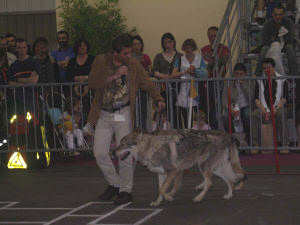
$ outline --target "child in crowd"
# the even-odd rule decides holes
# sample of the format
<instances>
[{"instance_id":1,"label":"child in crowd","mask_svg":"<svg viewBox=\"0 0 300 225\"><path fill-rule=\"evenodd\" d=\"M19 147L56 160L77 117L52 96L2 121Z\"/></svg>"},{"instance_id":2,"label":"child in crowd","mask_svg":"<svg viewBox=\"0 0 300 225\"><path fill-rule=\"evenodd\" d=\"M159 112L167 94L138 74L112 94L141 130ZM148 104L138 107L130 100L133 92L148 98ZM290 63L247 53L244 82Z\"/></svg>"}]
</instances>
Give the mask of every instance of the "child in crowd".
<instances>
[{"instance_id":1,"label":"child in crowd","mask_svg":"<svg viewBox=\"0 0 300 225\"><path fill-rule=\"evenodd\" d=\"M211 130L211 128L208 123L206 118L206 114L204 112L200 110L200 111L195 113L194 116L192 129L197 130Z\"/></svg>"}]
</instances>

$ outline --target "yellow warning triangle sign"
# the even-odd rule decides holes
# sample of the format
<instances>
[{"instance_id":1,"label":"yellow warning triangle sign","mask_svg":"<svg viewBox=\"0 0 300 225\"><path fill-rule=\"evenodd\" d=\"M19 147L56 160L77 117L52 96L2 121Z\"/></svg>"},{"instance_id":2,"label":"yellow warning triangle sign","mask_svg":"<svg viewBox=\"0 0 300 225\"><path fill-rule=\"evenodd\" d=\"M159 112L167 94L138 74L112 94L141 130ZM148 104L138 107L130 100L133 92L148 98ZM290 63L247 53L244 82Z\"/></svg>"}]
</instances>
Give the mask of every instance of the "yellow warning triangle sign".
<instances>
[{"instance_id":1,"label":"yellow warning triangle sign","mask_svg":"<svg viewBox=\"0 0 300 225\"><path fill-rule=\"evenodd\" d=\"M27 165L21 154L18 152L14 152L10 158L7 165L9 169L27 169Z\"/></svg>"}]
</instances>

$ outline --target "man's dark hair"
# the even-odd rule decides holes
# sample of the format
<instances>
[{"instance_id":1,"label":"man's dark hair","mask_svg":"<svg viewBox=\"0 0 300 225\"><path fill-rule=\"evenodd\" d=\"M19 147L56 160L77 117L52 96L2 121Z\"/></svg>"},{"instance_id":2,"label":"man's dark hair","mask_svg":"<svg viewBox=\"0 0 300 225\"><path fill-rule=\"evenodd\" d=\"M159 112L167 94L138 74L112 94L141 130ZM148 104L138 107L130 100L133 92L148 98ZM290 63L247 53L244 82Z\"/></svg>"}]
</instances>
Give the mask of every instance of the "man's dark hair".
<instances>
[{"instance_id":1,"label":"man's dark hair","mask_svg":"<svg viewBox=\"0 0 300 225\"><path fill-rule=\"evenodd\" d=\"M121 52L123 48L127 48L132 47L132 37L128 34L122 34L118 36L114 39L113 38L112 45L112 50L115 52L119 53Z\"/></svg>"},{"instance_id":2,"label":"man's dark hair","mask_svg":"<svg viewBox=\"0 0 300 225\"><path fill-rule=\"evenodd\" d=\"M32 49L33 47L33 53L35 50L35 48L37 44L42 43L47 46L49 45L49 43L47 39L48 38L42 37L37 38L34 42L33 45Z\"/></svg>"},{"instance_id":3,"label":"man's dark hair","mask_svg":"<svg viewBox=\"0 0 300 225\"><path fill-rule=\"evenodd\" d=\"M16 36L12 33L7 33L5 36L5 38L14 37L16 40Z\"/></svg>"},{"instance_id":4,"label":"man's dark hair","mask_svg":"<svg viewBox=\"0 0 300 225\"><path fill-rule=\"evenodd\" d=\"M183 42L182 47L183 52L184 50L187 46L191 46L193 51L197 50L198 48L196 43L194 39L187 39Z\"/></svg>"},{"instance_id":5,"label":"man's dark hair","mask_svg":"<svg viewBox=\"0 0 300 225\"><path fill-rule=\"evenodd\" d=\"M275 68L276 63L275 62L272 58L264 58L261 65L266 64L271 64L273 68L274 66Z\"/></svg>"},{"instance_id":6,"label":"man's dark hair","mask_svg":"<svg viewBox=\"0 0 300 225\"><path fill-rule=\"evenodd\" d=\"M242 63L237 63L234 67L234 71L244 71L246 74L247 70L244 64Z\"/></svg>"},{"instance_id":7,"label":"man's dark hair","mask_svg":"<svg viewBox=\"0 0 300 225\"><path fill-rule=\"evenodd\" d=\"M69 40L69 33L68 32L64 30L61 30L57 32L57 36L61 34L65 34Z\"/></svg>"},{"instance_id":8,"label":"man's dark hair","mask_svg":"<svg viewBox=\"0 0 300 225\"><path fill-rule=\"evenodd\" d=\"M277 9L281 9L285 11L285 7L279 2L275 4L274 9L276 8Z\"/></svg>"},{"instance_id":9,"label":"man's dark hair","mask_svg":"<svg viewBox=\"0 0 300 225\"><path fill-rule=\"evenodd\" d=\"M16 41L16 43L21 43L25 42L27 45L27 41L25 39L21 38L17 38Z\"/></svg>"},{"instance_id":10,"label":"man's dark hair","mask_svg":"<svg viewBox=\"0 0 300 225\"><path fill-rule=\"evenodd\" d=\"M140 35L137 35L133 37L132 40L132 41L137 40L141 43L142 46L141 51L142 53L144 49L144 44L143 40Z\"/></svg>"},{"instance_id":11,"label":"man's dark hair","mask_svg":"<svg viewBox=\"0 0 300 225\"><path fill-rule=\"evenodd\" d=\"M207 31L209 32L209 31L213 30L218 31L218 27L216 26L212 26L210 27L209 27Z\"/></svg>"},{"instance_id":12,"label":"man's dark hair","mask_svg":"<svg viewBox=\"0 0 300 225\"><path fill-rule=\"evenodd\" d=\"M90 49L90 45L88 41L84 39L78 39L74 44L73 48L74 52L77 56L78 52L78 50L80 47L83 42L87 47L87 51L88 53Z\"/></svg>"},{"instance_id":13,"label":"man's dark hair","mask_svg":"<svg viewBox=\"0 0 300 225\"><path fill-rule=\"evenodd\" d=\"M167 33L163 34L163 35L161 39L161 45L164 51L166 50L165 46L164 45L164 41L165 39L169 39L173 41L174 43L174 49L176 49L176 41L174 36L170 33Z\"/></svg>"}]
</instances>

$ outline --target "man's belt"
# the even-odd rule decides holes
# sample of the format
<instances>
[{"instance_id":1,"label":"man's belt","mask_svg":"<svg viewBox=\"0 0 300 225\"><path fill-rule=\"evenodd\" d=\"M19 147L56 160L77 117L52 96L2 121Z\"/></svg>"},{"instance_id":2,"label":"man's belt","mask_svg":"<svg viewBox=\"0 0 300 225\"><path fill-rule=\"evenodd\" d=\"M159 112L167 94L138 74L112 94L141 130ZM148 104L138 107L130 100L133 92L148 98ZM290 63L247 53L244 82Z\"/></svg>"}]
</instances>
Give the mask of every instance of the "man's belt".
<instances>
[{"instance_id":1,"label":"man's belt","mask_svg":"<svg viewBox=\"0 0 300 225\"><path fill-rule=\"evenodd\" d=\"M119 111L124 108L130 105L130 102L129 102L125 104L120 106L121 107L113 108L103 108L101 109L107 112L112 113L113 113L117 111Z\"/></svg>"}]
</instances>

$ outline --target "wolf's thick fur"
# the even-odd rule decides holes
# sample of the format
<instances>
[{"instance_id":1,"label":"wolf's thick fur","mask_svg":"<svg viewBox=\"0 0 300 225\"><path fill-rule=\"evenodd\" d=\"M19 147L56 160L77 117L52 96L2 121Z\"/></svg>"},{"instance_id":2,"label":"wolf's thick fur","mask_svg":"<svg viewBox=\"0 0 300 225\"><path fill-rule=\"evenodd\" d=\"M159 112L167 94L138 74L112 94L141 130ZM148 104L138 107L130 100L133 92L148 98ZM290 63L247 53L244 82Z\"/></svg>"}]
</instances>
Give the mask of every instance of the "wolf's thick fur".
<instances>
[{"instance_id":1,"label":"wolf's thick fur","mask_svg":"<svg viewBox=\"0 0 300 225\"><path fill-rule=\"evenodd\" d=\"M241 142L241 138L237 135L232 136L222 131L213 130L211 131L185 130L169 130L165 131L160 131L152 133L143 133L133 132L122 139L120 145L116 151L117 156L121 156L124 151L129 149L130 153L136 156L137 160L147 167L149 170L160 174L160 178L167 177L164 179L160 179L160 192L157 200L150 204L156 206L160 204L163 199L171 201L176 192L179 188L182 178L183 171L197 165L204 177L204 182L196 187L196 189L203 189L201 193L194 198L195 202L201 201L212 184L211 177L214 174L222 178L226 183L228 187L228 191L224 198L228 199L232 197L232 188L235 184L239 184L234 188L238 189L242 187L245 174L241 166L238 154L237 146L237 142ZM167 192L173 182L172 191Z\"/></svg>"}]
</instances>

